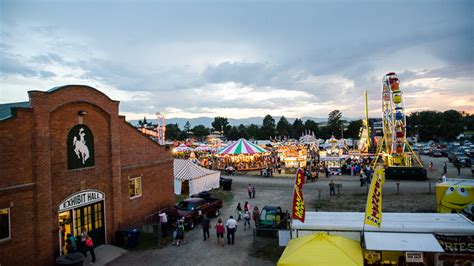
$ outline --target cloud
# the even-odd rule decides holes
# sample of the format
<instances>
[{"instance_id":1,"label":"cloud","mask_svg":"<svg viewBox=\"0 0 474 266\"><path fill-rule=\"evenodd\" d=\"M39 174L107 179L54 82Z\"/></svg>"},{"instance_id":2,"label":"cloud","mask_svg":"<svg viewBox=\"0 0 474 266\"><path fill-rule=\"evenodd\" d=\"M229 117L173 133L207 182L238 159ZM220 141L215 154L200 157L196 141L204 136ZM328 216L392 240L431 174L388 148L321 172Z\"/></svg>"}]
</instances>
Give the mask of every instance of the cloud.
<instances>
[{"instance_id":1,"label":"cloud","mask_svg":"<svg viewBox=\"0 0 474 266\"><path fill-rule=\"evenodd\" d=\"M469 1L441 2L406 2L402 5L385 2L326 2L226 3L204 2L199 5L179 5L169 2L162 3L148 2L137 5L125 1L117 5L104 1L95 4L72 1L66 3L24 2L6 3L2 18L0 65L2 88L2 96L8 94L8 100L26 96L27 89L40 89L74 83L90 85L109 93L111 98L122 101L120 107L122 112L138 116L165 110L169 116L197 116L221 114L230 117L237 117L271 114L299 117L304 116L326 116L333 109L341 109L345 116L361 116L363 112L363 91L368 89L371 114L380 115L381 80L384 74L393 71L399 73L408 111L420 109L470 108L473 79L473 31L472 18L473 6ZM88 19L70 19L77 12L88 13ZM437 97L450 100L443 105Z\"/></svg>"}]
</instances>

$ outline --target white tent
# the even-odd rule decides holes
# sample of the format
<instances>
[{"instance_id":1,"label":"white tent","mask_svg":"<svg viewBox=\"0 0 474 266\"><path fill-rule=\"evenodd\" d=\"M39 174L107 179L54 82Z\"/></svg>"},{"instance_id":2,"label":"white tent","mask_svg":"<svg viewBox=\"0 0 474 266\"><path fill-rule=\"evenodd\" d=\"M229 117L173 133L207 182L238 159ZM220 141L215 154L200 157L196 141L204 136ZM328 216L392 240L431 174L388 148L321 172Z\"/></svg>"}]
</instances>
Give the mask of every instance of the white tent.
<instances>
[{"instance_id":1,"label":"white tent","mask_svg":"<svg viewBox=\"0 0 474 266\"><path fill-rule=\"evenodd\" d=\"M209 170L196 165L191 162L187 160L179 159L174 159L174 189L176 195L180 195L182 191L182 183L187 181L189 184L189 195L193 195L203 191L207 191L219 187L220 176L220 172L216 171Z\"/></svg>"}]
</instances>

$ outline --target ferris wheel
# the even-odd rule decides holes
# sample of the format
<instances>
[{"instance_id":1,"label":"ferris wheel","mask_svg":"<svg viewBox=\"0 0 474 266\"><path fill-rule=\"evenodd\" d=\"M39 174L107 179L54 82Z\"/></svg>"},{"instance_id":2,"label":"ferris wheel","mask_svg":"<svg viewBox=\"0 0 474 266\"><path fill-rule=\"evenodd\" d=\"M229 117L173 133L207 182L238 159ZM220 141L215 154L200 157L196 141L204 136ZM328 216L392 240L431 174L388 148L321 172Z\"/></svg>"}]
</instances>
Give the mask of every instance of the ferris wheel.
<instances>
[{"instance_id":1,"label":"ferris wheel","mask_svg":"<svg viewBox=\"0 0 474 266\"><path fill-rule=\"evenodd\" d=\"M382 93L383 131L385 139L385 150L387 154L394 156L403 157L406 141L406 119L403 98L398 77L394 72L390 72L383 77Z\"/></svg>"}]
</instances>

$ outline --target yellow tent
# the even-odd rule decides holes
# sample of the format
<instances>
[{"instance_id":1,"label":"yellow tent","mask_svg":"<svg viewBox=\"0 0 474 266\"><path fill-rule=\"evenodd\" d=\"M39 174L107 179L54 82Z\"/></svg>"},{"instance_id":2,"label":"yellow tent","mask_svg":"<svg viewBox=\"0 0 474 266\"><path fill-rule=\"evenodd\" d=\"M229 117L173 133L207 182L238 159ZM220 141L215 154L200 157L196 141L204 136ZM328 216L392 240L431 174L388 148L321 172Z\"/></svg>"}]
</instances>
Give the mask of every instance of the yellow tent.
<instances>
[{"instance_id":1,"label":"yellow tent","mask_svg":"<svg viewBox=\"0 0 474 266\"><path fill-rule=\"evenodd\" d=\"M363 265L363 253L359 242L339 236L329 235L325 233L320 233L294 239L289 242L278 262L277 266L304 265Z\"/></svg>"}]
</instances>

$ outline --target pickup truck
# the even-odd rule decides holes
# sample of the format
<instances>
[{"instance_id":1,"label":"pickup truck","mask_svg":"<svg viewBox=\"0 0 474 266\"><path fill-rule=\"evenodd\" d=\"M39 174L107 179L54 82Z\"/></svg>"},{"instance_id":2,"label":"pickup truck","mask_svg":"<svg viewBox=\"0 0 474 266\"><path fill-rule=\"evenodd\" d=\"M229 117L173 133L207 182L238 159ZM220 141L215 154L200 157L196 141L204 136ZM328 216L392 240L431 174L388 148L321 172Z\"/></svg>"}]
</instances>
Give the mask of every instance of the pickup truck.
<instances>
[{"instance_id":1,"label":"pickup truck","mask_svg":"<svg viewBox=\"0 0 474 266\"><path fill-rule=\"evenodd\" d=\"M223 200L210 197L203 198L197 197L193 197L181 201L175 206L176 212L177 219L184 218L184 223L186 227L191 229L194 228L197 222L206 215L208 217L215 217L219 216L223 204Z\"/></svg>"}]
</instances>

